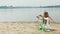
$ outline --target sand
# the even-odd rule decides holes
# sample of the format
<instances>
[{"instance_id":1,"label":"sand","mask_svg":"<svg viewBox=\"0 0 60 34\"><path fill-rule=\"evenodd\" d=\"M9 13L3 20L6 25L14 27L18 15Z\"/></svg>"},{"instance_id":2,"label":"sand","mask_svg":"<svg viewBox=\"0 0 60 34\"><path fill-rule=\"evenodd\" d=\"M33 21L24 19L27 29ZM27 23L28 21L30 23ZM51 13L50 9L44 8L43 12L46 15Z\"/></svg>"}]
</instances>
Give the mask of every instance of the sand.
<instances>
[{"instance_id":1,"label":"sand","mask_svg":"<svg viewBox=\"0 0 60 34\"><path fill-rule=\"evenodd\" d=\"M37 27L39 24L40 23L30 22L0 22L0 34L60 34L60 24L52 23L50 24L53 30L54 29L56 30L54 31L46 32L42 32L42 31L37 29Z\"/></svg>"}]
</instances>

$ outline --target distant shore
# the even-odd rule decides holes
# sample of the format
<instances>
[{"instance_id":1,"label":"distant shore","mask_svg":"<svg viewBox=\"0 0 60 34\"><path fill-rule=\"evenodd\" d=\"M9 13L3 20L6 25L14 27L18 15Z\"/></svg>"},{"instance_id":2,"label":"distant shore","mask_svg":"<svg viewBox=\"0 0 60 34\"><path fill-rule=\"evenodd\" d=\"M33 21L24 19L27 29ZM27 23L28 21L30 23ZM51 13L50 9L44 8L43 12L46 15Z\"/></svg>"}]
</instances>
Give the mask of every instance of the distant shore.
<instances>
[{"instance_id":1,"label":"distant shore","mask_svg":"<svg viewBox=\"0 0 60 34\"><path fill-rule=\"evenodd\" d=\"M57 5L53 6L14 6L16 7L12 6L0 6L0 8L60 8L60 5Z\"/></svg>"}]
</instances>

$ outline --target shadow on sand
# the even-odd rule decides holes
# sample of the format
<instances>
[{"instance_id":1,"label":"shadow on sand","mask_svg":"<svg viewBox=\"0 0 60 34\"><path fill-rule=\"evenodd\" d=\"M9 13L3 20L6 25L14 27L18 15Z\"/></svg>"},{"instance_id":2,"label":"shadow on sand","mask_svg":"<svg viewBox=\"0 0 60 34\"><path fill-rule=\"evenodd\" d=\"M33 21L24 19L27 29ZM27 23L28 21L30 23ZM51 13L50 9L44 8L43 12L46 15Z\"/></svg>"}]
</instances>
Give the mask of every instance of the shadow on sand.
<instances>
[{"instance_id":1,"label":"shadow on sand","mask_svg":"<svg viewBox=\"0 0 60 34\"><path fill-rule=\"evenodd\" d=\"M49 30L53 32L54 31L58 31L55 29L51 29Z\"/></svg>"}]
</instances>

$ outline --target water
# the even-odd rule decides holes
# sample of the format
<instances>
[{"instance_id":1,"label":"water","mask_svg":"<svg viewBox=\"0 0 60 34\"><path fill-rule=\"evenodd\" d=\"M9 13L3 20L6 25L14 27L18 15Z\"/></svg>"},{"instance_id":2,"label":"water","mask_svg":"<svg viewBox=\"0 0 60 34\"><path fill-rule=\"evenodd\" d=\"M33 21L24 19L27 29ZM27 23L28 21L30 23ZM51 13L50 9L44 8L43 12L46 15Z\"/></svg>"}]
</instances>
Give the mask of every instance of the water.
<instances>
[{"instance_id":1,"label":"water","mask_svg":"<svg viewBox=\"0 0 60 34\"><path fill-rule=\"evenodd\" d=\"M37 20L36 16L40 14L43 14L44 10L47 10L52 19L57 22L60 22L60 15L59 17L60 13L60 8L20 8L18 9L0 9L0 21L36 21Z\"/></svg>"}]
</instances>

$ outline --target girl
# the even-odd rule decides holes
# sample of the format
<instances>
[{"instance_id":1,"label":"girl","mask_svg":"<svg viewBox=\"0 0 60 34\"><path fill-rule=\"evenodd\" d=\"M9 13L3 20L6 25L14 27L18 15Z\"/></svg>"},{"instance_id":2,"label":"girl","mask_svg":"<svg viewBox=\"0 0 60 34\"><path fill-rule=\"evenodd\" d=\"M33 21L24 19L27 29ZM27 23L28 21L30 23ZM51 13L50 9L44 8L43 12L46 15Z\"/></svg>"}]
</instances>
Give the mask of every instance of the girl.
<instances>
[{"instance_id":1,"label":"girl","mask_svg":"<svg viewBox=\"0 0 60 34\"><path fill-rule=\"evenodd\" d=\"M49 20L50 16L49 17L48 12L45 11L43 16L41 15L40 15L43 19L43 28L47 29L51 29L50 25L48 24L50 24Z\"/></svg>"}]
</instances>

